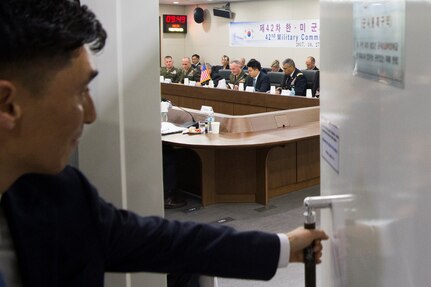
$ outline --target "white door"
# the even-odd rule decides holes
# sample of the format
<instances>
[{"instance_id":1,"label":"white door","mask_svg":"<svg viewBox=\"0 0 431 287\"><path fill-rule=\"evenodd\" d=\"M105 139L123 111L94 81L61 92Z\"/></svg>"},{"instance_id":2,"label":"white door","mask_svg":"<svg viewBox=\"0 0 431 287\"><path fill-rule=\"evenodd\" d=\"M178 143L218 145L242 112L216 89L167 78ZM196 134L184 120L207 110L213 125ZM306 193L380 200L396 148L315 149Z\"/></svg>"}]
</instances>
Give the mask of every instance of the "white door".
<instances>
[{"instance_id":1,"label":"white door","mask_svg":"<svg viewBox=\"0 0 431 287\"><path fill-rule=\"evenodd\" d=\"M322 213L322 225L331 235L331 242L325 245L322 273L322 286L368 286L408 287L431 286L431 125L431 5L430 1L405 1L405 38L401 44L405 47L404 89L353 75L355 64L353 57L355 51L353 19L353 6L360 1L345 1L321 0L321 124L332 126L338 136L338 161L333 158L332 166L325 160L321 159L321 195L354 194L356 198L352 206L341 205ZM387 2L398 2L394 1L379 1L383 6Z\"/></svg>"}]
</instances>

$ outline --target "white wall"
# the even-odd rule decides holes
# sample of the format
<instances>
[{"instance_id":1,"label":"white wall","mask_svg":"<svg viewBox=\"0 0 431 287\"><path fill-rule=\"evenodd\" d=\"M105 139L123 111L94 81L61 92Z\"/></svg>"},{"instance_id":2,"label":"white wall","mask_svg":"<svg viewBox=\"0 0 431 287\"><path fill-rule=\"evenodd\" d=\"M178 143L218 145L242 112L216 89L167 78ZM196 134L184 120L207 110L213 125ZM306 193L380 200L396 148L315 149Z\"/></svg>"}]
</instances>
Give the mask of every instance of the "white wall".
<instances>
[{"instance_id":1,"label":"white wall","mask_svg":"<svg viewBox=\"0 0 431 287\"><path fill-rule=\"evenodd\" d=\"M108 41L103 53L95 58L96 65L100 73L91 88L98 115L97 121L86 129L79 151L79 160L80 168L97 188L103 197L117 206L131 210L141 214L163 214L163 204L160 125L160 93L158 64L159 51L158 16L158 1L153 0L149 1L133 0L124 1L118 0L86 0L84 2L94 11L108 32ZM164 286L165 276L141 273L132 275L112 274L107 275L105 286Z\"/></svg>"},{"instance_id":2,"label":"white wall","mask_svg":"<svg viewBox=\"0 0 431 287\"><path fill-rule=\"evenodd\" d=\"M428 55L431 50L431 39L428 28L431 24L431 1L406 0L405 37L405 88L398 88L362 78L353 76L353 3L362 1L345 1L321 0L322 41L321 104L321 117L339 127L339 173L335 172L325 161L321 159L321 191L323 195L351 193L357 196L351 208L341 206L322 213L322 225L332 237L324 248L322 286L332 287L345 286L401 287L430 286L431 278L430 266L431 262L431 225L430 214L431 192L431 161L430 150L431 144L430 83L431 67Z\"/></svg>"},{"instance_id":3,"label":"white wall","mask_svg":"<svg viewBox=\"0 0 431 287\"><path fill-rule=\"evenodd\" d=\"M163 33L163 28L161 24L160 28L161 42L161 66L165 65L164 64L163 58L168 55L172 56L176 67L181 67L181 59L186 55L185 48L185 39L186 35L181 33L180 34L168 33ZM159 5L160 19L160 25L162 20L162 15L165 14L186 15L185 6L179 5ZM193 20L188 19L188 26Z\"/></svg>"},{"instance_id":4,"label":"white wall","mask_svg":"<svg viewBox=\"0 0 431 287\"><path fill-rule=\"evenodd\" d=\"M277 59L281 61L289 57L293 59L299 68L305 68L305 58L310 55L316 57L318 67L320 63L320 49L300 48L280 48L258 47L229 47L229 22L233 20L213 16L212 8L223 6L219 4L216 5L199 5L205 12L205 21L201 24L195 23L193 19L193 11L196 6L185 6L185 11L181 11L182 7L171 5L161 5L160 13L183 13L188 15L188 32L186 36L180 35L170 35L166 33L162 35L162 58L166 55L172 55L176 62L176 66L180 66L180 61L183 56L190 56L195 53L200 54L202 61L207 61L214 65L220 65L221 55L226 54L232 59L243 57L247 59L254 58L260 61L264 67L269 67L273 60ZM254 21L269 21L273 19L320 19L319 0L266 0L247 2L231 3L231 10L236 13L233 21L237 22Z\"/></svg>"}]
</instances>

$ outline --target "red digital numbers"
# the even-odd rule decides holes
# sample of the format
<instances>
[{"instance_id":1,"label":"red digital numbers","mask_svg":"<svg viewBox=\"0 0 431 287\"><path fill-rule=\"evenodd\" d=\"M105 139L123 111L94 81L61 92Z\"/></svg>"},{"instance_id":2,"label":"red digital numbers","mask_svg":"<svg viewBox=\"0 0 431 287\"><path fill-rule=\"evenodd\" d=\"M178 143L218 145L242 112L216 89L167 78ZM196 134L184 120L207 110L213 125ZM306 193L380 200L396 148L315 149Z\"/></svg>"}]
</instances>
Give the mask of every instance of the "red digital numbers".
<instances>
[{"instance_id":1,"label":"red digital numbers","mask_svg":"<svg viewBox=\"0 0 431 287\"><path fill-rule=\"evenodd\" d=\"M163 32L166 33L187 33L187 16L185 15L163 15Z\"/></svg>"},{"instance_id":2,"label":"red digital numbers","mask_svg":"<svg viewBox=\"0 0 431 287\"><path fill-rule=\"evenodd\" d=\"M165 15L165 23L171 23L169 24L178 23L183 24L187 22L187 16L183 15Z\"/></svg>"}]
</instances>

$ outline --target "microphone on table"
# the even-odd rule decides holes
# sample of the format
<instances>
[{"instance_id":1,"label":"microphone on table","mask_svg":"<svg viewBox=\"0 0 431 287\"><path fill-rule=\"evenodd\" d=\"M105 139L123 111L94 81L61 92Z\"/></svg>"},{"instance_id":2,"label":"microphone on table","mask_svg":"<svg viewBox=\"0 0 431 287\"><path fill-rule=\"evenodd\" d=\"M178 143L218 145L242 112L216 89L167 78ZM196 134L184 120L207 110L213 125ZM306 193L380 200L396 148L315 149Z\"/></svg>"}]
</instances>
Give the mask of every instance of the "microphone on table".
<instances>
[{"instance_id":1,"label":"microphone on table","mask_svg":"<svg viewBox=\"0 0 431 287\"><path fill-rule=\"evenodd\" d=\"M179 106L174 106L180 109L190 115L191 119L191 121L188 121L180 125L181 126L187 128L194 126L195 128L199 128L199 123L195 120L194 116L190 112ZM168 102L173 106L171 101L165 98L160 99L164 102Z\"/></svg>"}]
</instances>

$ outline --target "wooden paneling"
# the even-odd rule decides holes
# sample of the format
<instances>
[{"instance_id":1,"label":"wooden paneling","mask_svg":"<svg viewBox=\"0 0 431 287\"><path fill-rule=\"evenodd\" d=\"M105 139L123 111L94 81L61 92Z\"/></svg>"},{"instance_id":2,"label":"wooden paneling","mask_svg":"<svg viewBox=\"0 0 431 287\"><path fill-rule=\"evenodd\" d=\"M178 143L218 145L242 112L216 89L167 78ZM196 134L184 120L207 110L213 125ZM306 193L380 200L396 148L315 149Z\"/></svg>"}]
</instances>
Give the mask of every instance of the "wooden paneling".
<instances>
[{"instance_id":1,"label":"wooden paneling","mask_svg":"<svg viewBox=\"0 0 431 287\"><path fill-rule=\"evenodd\" d=\"M219 113L231 115L235 114L234 113L234 105L233 103L221 102L210 100L206 100L204 101L205 105L210 106L214 109L213 110Z\"/></svg>"},{"instance_id":2,"label":"wooden paneling","mask_svg":"<svg viewBox=\"0 0 431 287\"><path fill-rule=\"evenodd\" d=\"M195 99L191 98L181 97L180 99L179 97L179 102L178 106L183 107L188 107L190 108L199 110L201 107L201 106L205 104L205 101L202 99Z\"/></svg>"},{"instance_id":3,"label":"wooden paneling","mask_svg":"<svg viewBox=\"0 0 431 287\"><path fill-rule=\"evenodd\" d=\"M291 184L296 183L297 177L297 173L296 169L297 165L296 150L296 143L289 143L282 147L276 147L271 150L268 155L267 163L267 167L269 175L269 179L268 180L270 189L274 189L283 186Z\"/></svg>"},{"instance_id":4,"label":"wooden paneling","mask_svg":"<svg viewBox=\"0 0 431 287\"><path fill-rule=\"evenodd\" d=\"M161 97L170 99L174 105L180 106L188 108L199 109L203 105L211 105L216 113L221 113L233 115L241 115L253 113L261 113L275 110L294 109L304 107L319 106L319 99L313 98L307 98L299 96L287 96L273 95L265 93L238 91L234 90L198 87L187 86L179 84L171 84L161 83ZM233 111L230 105L234 106Z\"/></svg>"},{"instance_id":5,"label":"wooden paneling","mask_svg":"<svg viewBox=\"0 0 431 287\"><path fill-rule=\"evenodd\" d=\"M319 142L320 144L319 138L312 138L312 139L297 141L297 181L299 182L309 180L309 179L316 178L320 176L320 149Z\"/></svg>"},{"instance_id":6,"label":"wooden paneling","mask_svg":"<svg viewBox=\"0 0 431 287\"><path fill-rule=\"evenodd\" d=\"M245 115L249 114L262 113L266 112L266 108L265 107L253 106L247 105L235 104L234 107L233 115Z\"/></svg>"},{"instance_id":7,"label":"wooden paneling","mask_svg":"<svg viewBox=\"0 0 431 287\"><path fill-rule=\"evenodd\" d=\"M218 168L215 170L216 182L216 194L255 194L256 190L256 158L254 149L228 150L218 150L216 153L215 164Z\"/></svg>"}]
</instances>

